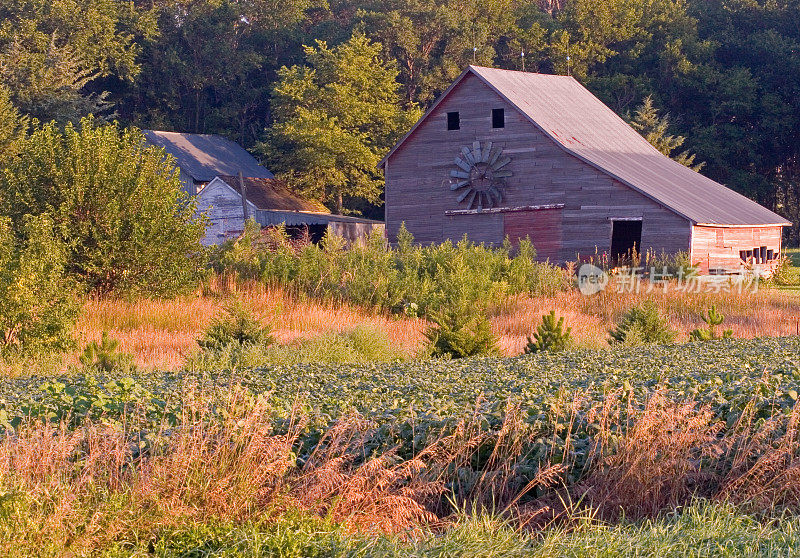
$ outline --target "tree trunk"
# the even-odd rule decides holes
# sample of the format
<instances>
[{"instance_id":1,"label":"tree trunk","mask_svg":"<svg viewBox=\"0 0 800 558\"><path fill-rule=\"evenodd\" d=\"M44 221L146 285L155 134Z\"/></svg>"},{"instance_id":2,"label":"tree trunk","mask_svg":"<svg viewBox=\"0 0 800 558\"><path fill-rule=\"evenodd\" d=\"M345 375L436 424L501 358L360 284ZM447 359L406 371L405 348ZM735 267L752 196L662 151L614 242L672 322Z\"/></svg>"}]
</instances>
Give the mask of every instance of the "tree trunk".
<instances>
[{"instance_id":1,"label":"tree trunk","mask_svg":"<svg viewBox=\"0 0 800 558\"><path fill-rule=\"evenodd\" d=\"M341 190L337 190L336 195L336 205L335 212L337 215L341 215L343 210L343 198Z\"/></svg>"}]
</instances>

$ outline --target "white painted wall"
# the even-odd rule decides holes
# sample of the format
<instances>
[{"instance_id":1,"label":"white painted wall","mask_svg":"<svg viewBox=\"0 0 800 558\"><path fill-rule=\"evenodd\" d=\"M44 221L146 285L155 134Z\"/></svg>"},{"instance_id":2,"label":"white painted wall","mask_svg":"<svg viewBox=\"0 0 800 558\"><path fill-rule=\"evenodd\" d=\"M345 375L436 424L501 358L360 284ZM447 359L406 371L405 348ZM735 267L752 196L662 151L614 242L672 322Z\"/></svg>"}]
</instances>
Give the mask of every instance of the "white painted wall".
<instances>
[{"instance_id":1,"label":"white painted wall","mask_svg":"<svg viewBox=\"0 0 800 558\"><path fill-rule=\"evenodd\" d=\"M205 237L201 241L205 246L220 244L229 239L235 238L244 230L244 220L241 196L221 179L215 178L197 194L197 208L199 213L205 213L208 219ZM248 214L254 217L256 209L252 203L248 202Z\"/></svg>"}]
</instances>

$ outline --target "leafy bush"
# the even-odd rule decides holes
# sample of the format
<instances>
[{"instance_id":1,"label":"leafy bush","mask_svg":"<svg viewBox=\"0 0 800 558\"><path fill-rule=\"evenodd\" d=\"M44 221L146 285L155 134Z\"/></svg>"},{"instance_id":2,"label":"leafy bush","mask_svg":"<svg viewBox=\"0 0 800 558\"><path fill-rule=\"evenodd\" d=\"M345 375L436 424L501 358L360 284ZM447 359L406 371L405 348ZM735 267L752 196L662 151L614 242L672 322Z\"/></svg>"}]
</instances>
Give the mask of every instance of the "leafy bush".
<instances>
[{"instance_id":1,"label":"leafy bush","mask_svg":"<svg viewBox=\"0 0 800 558\"><path fill-rule=\"evenodd\" d=\"M432 356L439 357L459 358L482 355L494 355L499 354L496 337L491 329L491 325L480 304L476 304L470 296L465 284L454 285L449 297L436 312L430 313L429 318L432 323L424 333L428 340Z\"/></svg>"},{"instance_id":2,"label":"leafy bush","mask_svg":"<svg viewBox=\"0 0 800 558\"><path fill-rule=\"evenodd\" d=\"M47 213L52 217L54 233L67 245L67 270L90 290L103 293L112 291L167 295L182 291L195 285L198 272L202 269L200 240L204 230L204 220L196 216L195 204L184 195L173 161L164 157L164 151L147 145L141 132L134 129L122 130L115 125L100 125L90 118L82 120L78 129L68 124L63 130L51 122L35 130L23 141L19 152L0 173L0 213L10 216L15 230L19 233L25 214L38 215Z\"/></svg>"},{"instance_id":3,"label":"leafy bush","mask_svg":"<svg viewBox=\"0 0 800 558\"><path fill-rule=\"evenodd\" d=\"M572 343L571 333L572 327L564 328L564 317L556 318L555 311L551 311L550 313L542 316L542 323L537 327L537 331L533 335L533 340L529 336L524 352L530 354L543 351L554 352L559 352L565 350L570 347Z\"/></svg>"},{"instance_id":4,"label":"leafy bush","mask_svg":"<svg viewBox=\"0 0 800 558\"><path fill-rule=\"evenodd\" d=\"M449 241L437 245L417 246L406 229L401 229L396 247L388 247L382 233L375 232L364 245L358 245L345 250L341 239L328 234L319 245L292 241L283 228L271 229L265 236L257 235L257 227L251 226L242 238L213 251L212 268L219 273L233 273L243 279L256 279L272 285L279 285L299 295L334 301L344 301L394 312L411 312L421 315L428 315L441 309L453 284L459 283L464 285L471 300L489 305L498 303L509 295L524 293L535 295L550 295L569 288L569 280L560 268L546 263L537 263L533 244L523 240L515 251L509 244L495 249L469 242L466 238L455 244Z\"/></svg>"},{"instance_id":5,"label":"leafy bush","mask_svg":"<svg viewBox=\"0 0 800 558\"><path fill-rule=\"evenodd\" d=\"M407 355L392 346L385 331L369 327L359 326L350 331L342 332L331 332L306 339L299 339L286 344L249 344L241 346L237 344L229 344L216 351L205 351L189 357L184 367L187 370L205 371L238 368L261 368L269 366L320 363L334 364L339 363L370 363L391 362L404 360Z\"/></svg>"},{"instance_id":6,"label":"leafy bush","mask_svg":"<svg viewBox=\"0 0 800 558\"><path fill-rule=\"evenodd\" d=\"M78 313L76 294L71 283L63 276L66 259L64 246L53 236L53 223L48 215L23 217L19 234L15 236L9 219L0 218L0 356L7 356L12 353L22 355L45 351L63 351L73 347L72 329Z\"/></svg>"},{"instance_id":7,"label":"leafy bush","mask_svg":"<svg viewBox=\"0 0 800 558\"><path fill-rule=\"evenodd\" d=\"M728 338L732 337L733 331L729 329L723 331L721 336L718 335L716 327L722 324L724 320L724 316L716 310L715 305L712 305L706 314L701 314L701 318L708 326L704 328L698 328L690 332L690 341L708 341L723 338Z\"/></svg>"},{"instance_id":8,"label":"leafy bush","mask_svg":"<svg viewBox=\"0 0 800 558\"><path fill-rule=\"evenodd\" d=\"M674 342L677 332L672 329L665 318L661 316L657 306L653 302L648 300L632 308L622 316L616 327L609 331L611 344L620 343L631 346L646 344L668 344Z\"/></svg>"},{"instance_id":9,"label":"leafy bush","mask_svg":"<svg viewBox=\"0 0 800 558\"><path fill-rule=\"evenodd\" d=\"M800 273L798 269L794 267L790 258L784 254L779 257L779 261L768 281L779 286L795 286L800 285Z\"/></svg>"},{"instance_id":10,"label":"leafy bush","mask_svg":"<svg viewBox=\"0 0 800 558\"><path fill-rule=\"evenodd\" d=\"M92 341L86 345L80 357L80 361L83 366L87 368L93 368L102 372L111 372L115 370L130 370L132 366L132 356L119 351L119 341L110 337L106 331L104 331L100 341Z\"/></svg>"},{"instance_id":11,"label":"leafy bush","mask_svg":"<svg viewBox=\"0 0 800 558\"><path fill-rule=\"evenodd\" d=\"M230 346L240 347L247 346L265 346L274 343L274 338L271 334L271 328L262 324L253 314L251 309L244 305L241 300L236 300L224 308L223 316L216 318L204 332L202 336L197 342L201 349L205 351L219 352Z\"/></svg>"}]
</instances>

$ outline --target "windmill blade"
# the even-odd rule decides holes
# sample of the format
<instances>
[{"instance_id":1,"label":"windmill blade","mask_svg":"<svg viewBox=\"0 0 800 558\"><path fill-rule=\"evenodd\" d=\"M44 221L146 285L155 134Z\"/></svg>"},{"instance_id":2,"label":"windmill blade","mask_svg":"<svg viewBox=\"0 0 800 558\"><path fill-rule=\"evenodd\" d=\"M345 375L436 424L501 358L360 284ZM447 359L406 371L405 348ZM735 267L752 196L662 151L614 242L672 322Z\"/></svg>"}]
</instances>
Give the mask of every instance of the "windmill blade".
<instances>
[{"instance_id":1,"label":"windmill blade","mask_svg":"<svg viewBox=\"0 0 800 558\"><path fill-rule=\"evenodd\" d=\"M498 203L498 204L502 202L502 194L500 190L496 187L491 185L488 191L493 199Z\"/></svg>"},{"instance_id":2,"label":"windmill blade","mask_svg":"<svg viewBox=\"0 0 800 558\"><path fill-rule=\"evenodd\" d=\"M507 165L511 162L511 158L507 157L491 165L492 169L496 171L501 169Z\"/></svg>"},{"instance_id":3,"label":"windmill blade","mask_svg":"<svg viewBox=\"0 0 800 558\"><path fill-rule=\"evenodd\" d=\"M472 145L473 149L472 148L473 156L476 162L480 162L482 158L481 151L481 144L479 141L475 141Z\"/></svg>"},{"instance_id":4,"label":"windmill blade","mask_svg":"<svg viewBox=\"0 0 800 558\"><path fill-rule=\"evenodd\" d=\"M493 142L489 141L487 141L482 151L482 158L481 156L480 162L485 163L487 162L491 154L491 153Z\"/></svg>"},{"instance_id":5,"label":"windmill blade","mask_svg":"<svg viewBox=\"0 0 800 558\"><path fill-rule=\"evenodd\" d=\"M455 158L455 163L458 167L467 172L468 172L472 169L471 168L469 164L458 157Z\"/></svg>"},{"instance_id":6,"label":"windmill blade","mask_svg":"<svg viewBox=\"0 0 800 558\"><path fill-rule=\"evenodd\" d=\"M473 190L472 189L470 197L468 199L468 208L471 209L473 208L473 205L478 192Z\"/></svg>"},{"instance_id":7,"label":"windmill blade","mask_svg":"<svg viewBox=\"0 0 800 558\"><path fill-rule=\"evenodd\" d=\"M452 191L455 191L471 183L470 182L469 180L462 180L453 185L449 186Z\"/></svg>"},{"instance_id":8,"label":"windmill blade","mask_svg":"<svg viewBox=\"0 0 800 558\"><path fill-rule=\"evenodd\" d=\"M461 202L465 200L470 194L474 192L473 190L469 189L468 189L463 192L457 197L457 202Z\"/></svg>"},{"instance_id":9,"label":"windmill blade","mask_svg":"<svg viewBox=\"0 0 800 558\"><path fill-rule=\"evenodd\" d=\"M455 170L451 170L453 171L450 171L450 177L454 178L469 179L470 176L468 172L464 172Z\"/></svg>"},{"instance_id":10,"label":"windmill blade","mask_svg":"<svg viewBox=\"0 0 800 558\"><path fill-rule=\"evenodd\" d=\"M467 146L462 148L462 153L464 157L468 164L473 165L475 164L475 159L474 159L470 150Z\"/></svg>"},{"instance_id":11,"label":"windmill blade","mask_svg":"<svg viewBox=\"0 0 800 558\"><path fill-rule=\"evenodd\" d=\"M505 171L501 171L493 173L493 177L496 178L505 178L513 176L513 172L506 170Z\"/></svg>"},{"instance_id":12,"label":"windmill blade","mask_svg":"<svg viewBox=\"0 0 800 558\"><path fill-rule=\"evenodd\" d=\"M483 207L483 203L484 193L479 191L477 194L476 198L477 204L477 209L482 211Z\"/></svg>"},{"instance_id":13,"label":"windmill blade","mask_svg":"<svg viewBox=\"0 0 800 558\"><path fill-rule=\"evenodd\" d=\"M502 148L498 148L491 156L487 162L490 167L493 165L502 154Z\"/></svg>"}]
</instances>

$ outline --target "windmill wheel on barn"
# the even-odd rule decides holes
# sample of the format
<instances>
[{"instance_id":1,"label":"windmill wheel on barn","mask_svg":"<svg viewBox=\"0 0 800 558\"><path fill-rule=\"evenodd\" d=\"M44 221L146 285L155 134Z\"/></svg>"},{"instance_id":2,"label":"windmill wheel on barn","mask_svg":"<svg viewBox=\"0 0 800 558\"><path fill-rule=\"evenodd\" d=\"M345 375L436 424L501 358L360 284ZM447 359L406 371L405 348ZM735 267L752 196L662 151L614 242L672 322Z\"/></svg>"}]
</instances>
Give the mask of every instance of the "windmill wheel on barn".
<instances>
[{"instance_id":1,"label":"windmill wheel on barn","mask_svg":"<svg viewBox=\"0 0 800 558\"><path fill-rule=\"evenodd\" d=\"M456 169L450 172L451 183L450 187L452 191L458 192L457 199L458 203L466 203L468 209L481 209L495 207L503 201L506 184L505 179L512 176L512 172L505 168L512 160L508 157L503 157L503 151L501 147L494 147L491 141L483 143L475 141L471 148L467 146L463 147L460 154L455 158Z\"/></svg>"}]
</instances>

